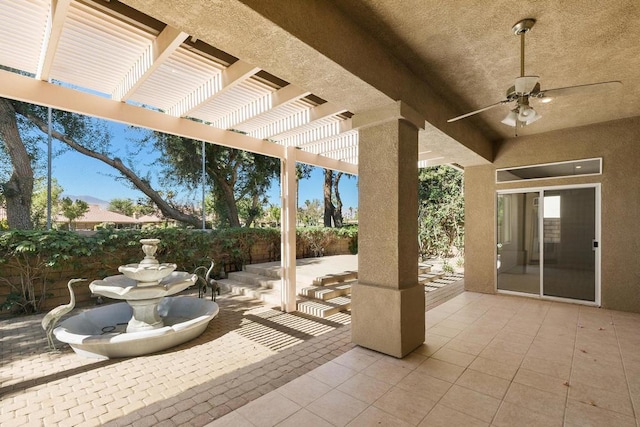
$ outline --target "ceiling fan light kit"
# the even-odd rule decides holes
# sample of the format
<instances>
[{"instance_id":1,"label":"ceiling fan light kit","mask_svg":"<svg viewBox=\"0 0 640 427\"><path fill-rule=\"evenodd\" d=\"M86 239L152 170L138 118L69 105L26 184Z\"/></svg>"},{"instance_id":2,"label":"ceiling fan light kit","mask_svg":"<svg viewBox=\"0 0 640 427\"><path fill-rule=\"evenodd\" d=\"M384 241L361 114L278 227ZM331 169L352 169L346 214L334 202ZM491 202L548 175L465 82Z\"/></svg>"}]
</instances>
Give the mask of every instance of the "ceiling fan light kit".
<instances>
[{"instance_id":1,"label":"ceiling fan light kit","mask_svg":"<svg viewBox=\"0 0 640 427\"><path fill-rule=\"evenodd\" d=\"M527 105L523 105L519 107L518 121L522 122L525 125L531 124L542 117L532 108Z\"/></svg>"},{"instance_id":2,"label":"ceiling fan light kit","mask_svg":"<svg viewBox=\"0 0 640 427\"><path fill-rule=\"evenodd\" d=\"M621 86L621 81L611 81L544 90L540 88L539 76L525 76L525 36L534 26L536 19L528 18L516 23L512 28L513 33L520 37L520 76L515 79L515 84L507 90L506 99L471 112L449 119L448 122L453 122L468 117L504 104L515 102L515 106L501 122L506 125L517 128L526 126L542 118L530 105L529 98L534 98L543 103L547 103L557 96L599 92L612 89Z\"/></svg>"},{"instance_id":3,"label":"ceiling fan light kit","mask_svg":"<svg viewBox=\"0 0 640 427\"><path fill-rule=\"evenodd\" d=\"M516 109L511 110L507 115L501 122L506 125L514 127L516 126L518 118L518 108L514 108Z\"/></svg>"}]
</instances>

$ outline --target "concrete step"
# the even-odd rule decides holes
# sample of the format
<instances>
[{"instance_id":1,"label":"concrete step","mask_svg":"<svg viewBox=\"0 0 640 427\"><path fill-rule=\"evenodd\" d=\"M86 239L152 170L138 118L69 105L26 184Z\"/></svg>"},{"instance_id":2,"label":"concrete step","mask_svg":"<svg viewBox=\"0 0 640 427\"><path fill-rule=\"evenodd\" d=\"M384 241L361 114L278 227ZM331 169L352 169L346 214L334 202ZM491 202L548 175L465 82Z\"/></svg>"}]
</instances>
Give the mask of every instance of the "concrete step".
<instances>
[{"instance_id":1,"label":"concrete step","mask_svg":"<svg viewBox=\"0 0 640 427\"><path fill-rule=\"evenodd\" d=\"M464 292L464 280L458 280L444 287L440 288L434 288L433 290L425 292L425 299L426 309L429 310Z\"/></svg>"},{"instance_id":2,"label":"concrete step","mask_svg":"<svg viewBox=\"0 0 640 427\"><path fill-rule=\"evenodd\" d=\"M429 272L429 273L420 274L418 275L418 279L419 283L423 284L427 284L429 282L440 279L441 278L446 274L444 273L433 273Z\"/></svg>"},{"instance_id":3,"label":"concrete step","mask_svg":"<svg viewBox=\"0 0 640 427\"><path fill-rule=\"evenodd\" d=\"M347 281L352 281L357 279L358 275L357 271L345 271L345 272L333 274L317 277L313 282L313 286L323 286L335 284L340 283Z\"/></svg>"},{"instance_id":4,"label":"concrete step","mask_svg":"<svg viewBox=\"0 0 640 427\"><path fill-rule=\"evenodd\" d=\"M463 283L464 275L456 273L442 273L440 277L423 283L425 287L425 292L432 292L440 289L447 288L454 284L457 285Z\"/></svg>"},{"instance_id":5,"label":"concrete step","mask_svg":"<svg viewBox=\"0 0 640 427\"><path fill-rule=\"evenodd\" d=\"M230 279L222 279L217 281L222 293L230 293L233 295L238 295L260 300L272 305L280 305L280 293L273 290L261 287L258 285L241 282Z\"/></svg>"},{"instance_id":6,"label":"concrete step","mask_svg":"<svg viewBox=\"0 0 640 427\"><path fill-rule=\"evenodd\" d=\"M346 272L332 274L318 277L313 280L313 286L325 286L344 282L357 280L358 276L358 271L344 271ZM433 277L440 278L441 276L428 276L435 274L431 272L432 265L424 263L418 263L418 275L421 276L426 275L420 282L421 283Z\"/></svg>"},{"instance_id":7,"label":"concrete step","mask_svg":"<svg viewBox=\"0 0 640 427\"><path fill-rule=\"evenodd\" d=\"M308 300L302 300L297 302L297 310L303 313L321 318L326 318L340 312L350 310L350 305L351 301L350 298L338 297L326 301Z\"/></svg>"},{"instance_id":8,"label":"concrete step","mask_svg":"<svg viewBox=\"0 0 640 427\"><path fill-rule=\"evenodd\" d=\"M342 284L338 284L323 286L313 286L301 289L300 295L307 298L321 300L325 301L334 298L342 296L350 295L351 291L351 283L346 282Z\"/></svg>"},{"instance_id":9,"label":"concrete step","mask_svg":"<svg viewBox=\"0 0 640 427\"><path fill-rule=\"evenodd\" d=\"M432 266L429 264L423 263L419 263L418 266L418 273L419 275L429 273L431 272Z\"/></svg>"},{"instance_id":10,"label":"concrete step","mask_svg":"<svg viewBox=\"0 0 640 427\"><path fill-rule=\"evenodd\" d=\"M238 272L232 272L228 274L228 279L235 280L233 281L259 286L266 289L272 289L280 286L280 279L276 279L269 277L252 273L245 271L240 271Z\"/></svg>"},{"instance_id":11,"label":"concrete step","mask_svg":"<svg viewBox=\"0 0 640 427\"><path fill-rule=\"evenodd\" d=\"M274 279L281 279L281 268L280 264L275 265L267 264L255 264L253 265L246 265L243 269L244 271L255 274L268 277Z\"/></svg>"}]
</instances>

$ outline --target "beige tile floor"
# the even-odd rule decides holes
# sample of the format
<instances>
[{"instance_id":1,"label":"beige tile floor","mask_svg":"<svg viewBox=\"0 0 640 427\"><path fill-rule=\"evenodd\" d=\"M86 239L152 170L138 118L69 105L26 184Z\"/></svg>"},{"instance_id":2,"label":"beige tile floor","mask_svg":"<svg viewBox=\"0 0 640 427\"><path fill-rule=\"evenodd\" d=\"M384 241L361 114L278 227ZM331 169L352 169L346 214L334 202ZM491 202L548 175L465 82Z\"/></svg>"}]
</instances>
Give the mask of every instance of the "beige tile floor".
<instances>
[{"instance_id":1,"label":"beige tile floor","mask_svg":"<svg viewBox=\"0 0 640 427\"><path fill-rule=\"evenodd\" d=\"M427 312L426 343L403 359L395 359L360 347L356 347L269 393L212 422L209 426L478 426L640 426L640 315L569 304L497 295L485 295L466 292Z\"/></svg>"}]
</instances>

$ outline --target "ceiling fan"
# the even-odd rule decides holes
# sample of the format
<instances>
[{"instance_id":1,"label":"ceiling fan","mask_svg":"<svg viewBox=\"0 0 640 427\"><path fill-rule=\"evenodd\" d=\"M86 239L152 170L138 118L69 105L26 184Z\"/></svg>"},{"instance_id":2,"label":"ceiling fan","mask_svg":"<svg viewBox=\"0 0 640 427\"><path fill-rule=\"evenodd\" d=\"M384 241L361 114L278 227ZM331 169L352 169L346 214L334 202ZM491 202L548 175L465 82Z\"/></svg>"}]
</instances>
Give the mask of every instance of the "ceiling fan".
<instances>
[{"instance_id":1,"label":"ceiling fan","mask_svg":"<svg viewBox=\"0 0 640 427\"><path fill-rule=\"evenodd\" d=\"M542 90L539 81L539 76L525 76L525 36L532 28L537 20L528 18L520 21L511 28L514 34L520 37L520 76L515 79L515 84L507 90L506 98L498 102L468 113L446 120L450 123L479 113L504 104L515 102L515 106L501 122L516 128L526 126L536 121L542 117L530 106L530 98L538 98L542 102L548 102L559 96L600 92L610 90L621 85L621 81L611 81Z\"/></svg>"}]
</instances>

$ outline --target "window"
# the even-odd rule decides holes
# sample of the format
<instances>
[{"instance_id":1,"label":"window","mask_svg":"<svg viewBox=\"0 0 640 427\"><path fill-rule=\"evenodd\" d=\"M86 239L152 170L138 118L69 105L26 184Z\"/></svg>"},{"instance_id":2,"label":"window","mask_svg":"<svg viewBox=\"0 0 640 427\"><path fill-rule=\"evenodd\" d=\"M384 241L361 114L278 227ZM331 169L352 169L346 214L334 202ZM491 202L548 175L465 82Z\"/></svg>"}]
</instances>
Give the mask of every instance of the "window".
<instances>
[{"instance_id":1,"label":"window","mask_svg":"<svg viewBox=\"0 0 640 427\"><path fill-rule=\"evenodd\" d=\"M561 218L560 212L560 208L561 196L544 196L544 219Z\"/></svg>"},{"instance_id":2,"label":"window","mask_svg":"<svg viewBox=\"0 0 640 427\"><path fill-rule=\"evenodd\" d=\"M602 173L602 158L596 158L594 159L586 159L537 165L500 169L496 170L496 182L500 183L505 182L515 182L525 180L567 177L581 176L586 175L597 175Z\"/></svg>"}]
</instances>

